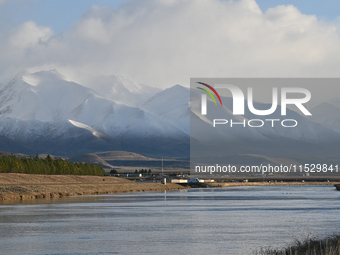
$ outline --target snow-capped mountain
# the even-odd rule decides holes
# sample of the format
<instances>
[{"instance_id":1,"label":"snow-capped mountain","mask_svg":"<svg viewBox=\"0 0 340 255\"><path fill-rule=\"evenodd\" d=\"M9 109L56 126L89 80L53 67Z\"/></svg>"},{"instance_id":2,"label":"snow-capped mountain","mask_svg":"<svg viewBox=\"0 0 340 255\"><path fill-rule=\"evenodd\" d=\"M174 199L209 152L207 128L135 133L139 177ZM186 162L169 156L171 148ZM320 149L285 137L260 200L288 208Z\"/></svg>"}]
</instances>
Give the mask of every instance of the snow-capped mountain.
<instances>
[{"instance_id":1,"label":"snow-capped mountain","mask_svg":"<svg viewBox=\"0 0 340 255\"><path fill-rule=\"evenodd\" d=\"M111 76L98 76L92 79L88 82L90 87L94 89L97 93L104 97L112 100L119 103L134 107L139 107L146 102L149 98L153 96L157 93L161 91L160 89L137 83L126 77L110 75Z\"/></svg>"},{"instance_id":2,"label":"snow-capped mountain","mask_svg":"<svg viewBox=\"0 0 340 255\"><path fill-rule=\"evenodd\" d=\"M35 120L54 123L70 120L70 123L80 128L84 127L73 123L79 123L88 126L115 138L125 136L129 134L132 136L139 135L145 135L151 132L155 136L165 136L175 134L181 135L181 132L169 124L152 115L147 113L140 109L128 106L98 95L95 91L75 83L67 80L54 70L50 72L42 72L18 77L12 81L0 91L0 116L23 120Z\"/></svg>"},{"instance_id":3,"label":"snow-capped mountain","mask_svg":"<svg viewBox=\"0 0 340 255\"><path fill-rule=\"evenodd\" d=\"M255 116L247 110L244 116L232 116L232 98L222 98L223 106L217 107L209 98L208 109L216 107L214 111L205 116L200 115L200 91L195 90L190 93L190 89L177 85L167 89L161 90L142 85L123 77L117 76L102 77L90 82L86 86L71 81L56 71L56 70L33 73L25 73L18 75L9 83L0 85L0 150L30 154L41 153L49 153L59 155L72 155L92 152L117 150L128 151L149 155L188 156L190 139L193 144L212 146L211 153L216 155L215 150L231 154L273 154L288 153L337 155L340 151L338 147L340 140L340 125L336 125L340 119L339 108L336 104L323 104L314 109L313 116L306 118L289 109L286 118L298 120L299 127L294 129L284 128L280 125L271 126L271 122L267 122L262 128L243 127L230 129L225 125L219 125L215 128L211 127L214 118L233 119L240 122L252 119L281 119L280 108L270 116ZM258 109L267 109L271 106L256 102L254 107Z\"/></svg>"},{"instance_id":4,"label":"snow-capped mountain","mask_svg":"<svg viewBox=\"0 0 340 255\"><path fill-rule=\"evenodd\" d=\"M328 102L324 102L313 109L313 114L311 118L310 119L315 122L323 125L333 130L340 132L340 109L337 105L337 102L333 102L329 103ZM340 99L339 102L340 104Z\"/></svg>"},{"instance_id":5,"label":"snow-capped mountain","mask_svg":"<svg viewBox=\"0 0 340 255\"><path fill-rule=\"evenodd\" d=\"M51 141L51 147L57 141L72 139L86 135L96 140L115 140L124 143L132 143L130 148L142 148L141 143L145 143L149 146L166 141L170 144L182 144L183 138L188 138L186 134L171 123L164 120L139 108L129 106L112 100L113 94L108 94L106 98L102 93L70 81L55 71L44 71L32 74L19 75L6 85L0 88L0 134L15 141L34 146ZM140 88L135 83L135 89L129 83L125 88L122 82L119 87L128 98L127 90L134 96ZM81 145L79 149L85 149Z\"/></svg>"},{"instance_id":6,"label":"snow-capped mountain","mask_svg":"<svg viewBox=\"0 0 340 255\"><path fill-rule=\"evenodd\" d=\"M190 134L190 109L189 105L190 95L190 91L189 89L179 85L176 85L172 87L160 92L154 96L149 99L141 108L146 111L167 121L189 136Z\"/></svg>"},{"instance_id":7,"label":"snow-capped mountain","mask_svg":"<svg viewBox=\"0 0 340 255\"><path fill-rule=\"evenodd\" d=\"M250 154L281 155L281 154L318 155L338 155L340 150L338 145L340 141L340 133L330 129L322 124L313 122L309 118L287 109L287 115L283 118L281 115L281 107L279 106L273 114L266 116L260 116L252 114L246 107L244 115L236 116L232 115L233 103L232 98L222 97L223 106L216 106L212 100L208 99L207 104L208 114L204 116L200 115L201 108L200 104L201 92L196 90L191 90L191 109L192 113L190 122L191 128L190 135L195 148L202 148L202 154L212 153L210 155ZM295 128L286 128L281 125L281 119L295 119L299 125ZM251 125L259 125L261 119L265 125L261 128L251 127L247 124L244 126L240 124L230 127L231 120L240 123L248 123L248 120L255 120ZM213 119L223 119L228 120L228 124L213 126ZM254 103L255 109L269 109L271 105L260 103ZM270 121L266 121L266 119L275 119L275 125ZM209 108L214 110L209 113ZM195 153L199 154L198 149Z\"/></svg>"}]
</instances>

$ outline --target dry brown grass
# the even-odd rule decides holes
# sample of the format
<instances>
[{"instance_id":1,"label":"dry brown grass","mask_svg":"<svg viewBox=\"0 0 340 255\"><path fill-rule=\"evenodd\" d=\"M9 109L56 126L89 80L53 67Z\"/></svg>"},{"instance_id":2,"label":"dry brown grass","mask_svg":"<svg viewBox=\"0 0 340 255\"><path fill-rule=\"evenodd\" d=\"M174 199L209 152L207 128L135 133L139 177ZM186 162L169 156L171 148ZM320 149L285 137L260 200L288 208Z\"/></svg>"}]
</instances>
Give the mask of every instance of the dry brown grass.
<instances>
[{"instance_id":1,"label":"dry brown grass","mask_svg":"<svg viewBox=\"0 0 340 255\"><path fill-rule=\"evenodd\" d=\"M333 235L323 239L313 238L307 238L303 241L297 240L290 246L286 248L280 249L265 248L258 251L254 252L255 255L340 255L340 235Z\"/></svg>"},{"instance_id":2,"label":"dry brown grass","mask_svg":"<svg viewBox=\"0 0 340 255\"><path fill-rule=\"evenodd\" d=\"M177 184L169 184L165 185L158 183L136 183L122 178L112 177L84 176L62 175L34 175L11 173L0 173L0 200L19 200L40 198L51 199L66 196L83 195L106 194L148 191L159 191L179 189L183 189L184 187Z\"/></svg>"},{"instance_id":3,"label":"dry brown grass","mask_svg":"<svg viewBox=\"0 0 340 255\"><path fill-rule=\"evenodd\" d=\"M30 174L8 173L0 173L0 185L35 184L59 184L57 183L64 184L97 183L123 183L131 182L123 178L111 177L90 176L86 175L42 175Z\"/></svg>"},{"instance_id":4,"label":"dry brown grass","mask_svg":"<svg viewBox=\"0 0 340 255\"><path fill-rule=\"evenodd\" d=\"M41 175L29 174L7 173L0 173L0 200L13 200L43 198L48 199L66 196L81 195L106 194L148 191L159 191L179 189L184 189L187 187L172 183L165 185L158 183L138 183L127 180L123 178L111 177L88 176L68 175ZM334 185L334 182L260 182L249 182L247 183L239 182L231 183L209 183L207 187L224 187L247 186L266 186L289 185Z\"/></svg>"}]
</instances>

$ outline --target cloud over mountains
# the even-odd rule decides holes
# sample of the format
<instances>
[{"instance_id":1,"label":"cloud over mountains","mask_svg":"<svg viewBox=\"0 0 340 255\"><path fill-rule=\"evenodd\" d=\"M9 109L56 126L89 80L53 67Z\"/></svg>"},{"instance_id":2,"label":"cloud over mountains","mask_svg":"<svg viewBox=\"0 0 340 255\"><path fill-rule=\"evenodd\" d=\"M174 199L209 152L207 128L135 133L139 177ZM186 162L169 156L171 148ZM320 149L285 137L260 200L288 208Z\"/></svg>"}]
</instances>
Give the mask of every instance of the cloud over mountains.
<instances>
[{"instance_id":1,"label":"cloud over mountains","mask_svg":"<svg viewBox=\"0 0 340 255\"><path fill-rule=\"evenodd\" d=\"M0 80L5 83L21 70L27 69L32 72L43 70L57 69L75 81L83 84L94 75L121 75L129 77L141 83L163 88L178 84L189 85L189 77L338 77L337 67L340 63L340 45L339 34L335 25L327 24L310 15L305 15L293 6L278 6L262 13L255 0L224 1L214 0L134 0L121 5L116 11L105 7L94 6L78 20L70 30L60 34L54 34L50 28L40 26L31 21L26 22L12 31L1 32L0 47Z\"/></svg>"}]
</instances>

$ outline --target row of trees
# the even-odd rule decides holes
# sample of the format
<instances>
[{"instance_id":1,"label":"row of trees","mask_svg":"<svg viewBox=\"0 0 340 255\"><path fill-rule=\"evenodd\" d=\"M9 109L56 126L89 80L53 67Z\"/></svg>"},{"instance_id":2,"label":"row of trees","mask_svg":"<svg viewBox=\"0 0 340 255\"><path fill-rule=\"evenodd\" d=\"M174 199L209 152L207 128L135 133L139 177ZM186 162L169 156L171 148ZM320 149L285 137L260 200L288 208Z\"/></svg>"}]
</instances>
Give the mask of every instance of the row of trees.
<instances>
[{"instance_id":1,"label":"row of trees","mask_svg":"<svg viewBox=\"0 0 340 255\"><path fill-rule=\"evenodd\" d=\"M29 157L29 158L24 157L20 158L14 155L8 156L4 156L0 157L0 172L24 173L31 174L40 174L73 175L95 175L102 176L105 172L101 165L96 165L89 163L84 163L70 162L61 158L53 159L48 155L45 159L41 158L37 155L33 158Z\"/></svg>"},{"instance_id":2,"label":"row of trees","mask_svg":"<svg viewBox=\"0 0 340 255\"><path fill-rule=\"evenodd\" d=\"M152 173L151 169L147 170L148 169L144 169L138 170L136 168L135 173L135 174L139 174L137 173L142 174L151 174Z\"/></svg>"}]
</instances>

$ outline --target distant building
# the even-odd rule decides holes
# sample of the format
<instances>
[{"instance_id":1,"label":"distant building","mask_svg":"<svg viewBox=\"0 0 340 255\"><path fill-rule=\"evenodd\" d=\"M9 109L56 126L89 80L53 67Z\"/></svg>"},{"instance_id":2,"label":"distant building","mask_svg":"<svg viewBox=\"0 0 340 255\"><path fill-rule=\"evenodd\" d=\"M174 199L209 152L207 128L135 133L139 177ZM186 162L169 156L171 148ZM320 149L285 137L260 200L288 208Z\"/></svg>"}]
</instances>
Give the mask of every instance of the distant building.
<instances>
[{"instance_id":1,"label":"distant building","mask_svg":"<svg viewBox=\"0 0 340 255\"><path fill-rule=\"evenodd\" d=\"M171 183L188 183L187 179L171 179Z\"/></svg>"},{"instance_id":2,"label":"distant building","mask_svg":"<svg viewBox=\"0 0 340 255\"><path fill-rule=\"evenodd\" d=\"M126 177L142 177L142 174L124 174L121 176Z\"/></svg>"}]
</instances>

